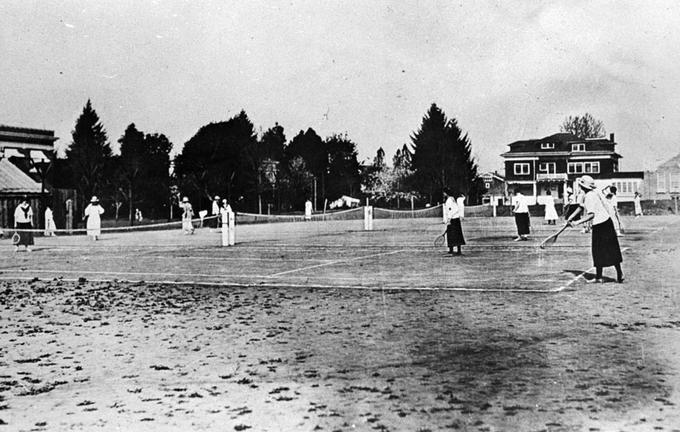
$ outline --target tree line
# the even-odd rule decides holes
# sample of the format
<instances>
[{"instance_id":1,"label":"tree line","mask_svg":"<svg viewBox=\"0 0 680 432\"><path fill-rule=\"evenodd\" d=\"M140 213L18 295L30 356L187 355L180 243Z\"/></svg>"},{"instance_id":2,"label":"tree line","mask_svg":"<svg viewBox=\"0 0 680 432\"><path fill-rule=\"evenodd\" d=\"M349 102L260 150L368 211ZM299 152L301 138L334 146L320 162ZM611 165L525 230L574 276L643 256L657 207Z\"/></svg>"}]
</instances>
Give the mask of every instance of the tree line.
<instances>
[{"instance_id":1,"label":"tree line","mask_svg":"<svg viewBox=\"0 0 680 432\"><path fill-rule=\"evenodd\" d=\"M259 134L244 110L227 120L204 125L186 142L175 158L170 157L173 145L164 134L141 132L132 122L118 140L119 152L114 154L105 129L89 99L77 120L64 158L54 161L51 182L54 187L77 189L82 206L95 194L117 217L127 217L132 225L136 208L152 219L178 217L177 204L186 195L197 209L207 209L215 195L228 199L235 210L261 213L302 211L306 199L312 200L316 210L323 210L329 202L344 195L369 199L376 204L398 208L413 199L419 205L439 203L443 187L465 193L470 203L478 203L483 192L469 138L462 132L455 119L451 119L434 103L424 115L421 125L410 137L410 142L397 150L389 165L383 148L379 149L371 163L363 165L358 161L357 146L346 134L336 134L323 138L310 128L288 139L282 126L277 123Z\"/></svg>"}]
</instances>

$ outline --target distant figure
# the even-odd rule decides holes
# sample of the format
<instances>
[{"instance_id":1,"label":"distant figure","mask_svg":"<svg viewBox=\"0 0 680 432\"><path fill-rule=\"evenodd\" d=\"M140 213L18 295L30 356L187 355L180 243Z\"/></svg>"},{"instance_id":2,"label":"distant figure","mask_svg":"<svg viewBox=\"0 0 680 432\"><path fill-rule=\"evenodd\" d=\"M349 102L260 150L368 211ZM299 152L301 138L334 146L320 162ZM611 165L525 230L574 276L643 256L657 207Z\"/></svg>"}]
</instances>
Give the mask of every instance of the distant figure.
<instances>
[{"instance_id":1,"label":"distant figure","mask_svg":"<svg viewBox=\"0 0 680 432\"><path fill-rule=\"evenodd\" d=\"M555 202L550 190L547 189L545 199L544 197L545 203L544 205L545 209L545 215L544 217L548 225L555 225L558 218L557 212L555 206Z\"/></svg>"},{"instance_id":2,"label":"distant figure","mask_svg":"<svg viewBox=\"0 0 680 432\"><path fill-rule=\"evenodd\" d=\"M27 230L29 231L17 231L14 238L16 238L15 247L15 251L19 251L19 246L23 245L27 251L31 252L31 247L34 243L33 233L30 230L33 229L33 212L28 202L28 198L24 196L19 204L16 208L14 214L14 227L18 230Z\"/></svg>"},{"instance_id":3,"label":"distant figure","mask_svg":"<svg viewBox=\"0 0 680 432\"><path fill-rule=\"evenodd\" d=\"M94 241L97 241L99 236L101 235L101 216L104 212L104 208L100 206L98 198L94 195L91 199L90 204L85 208L84 219L88 220L86 221L87 235L91 236Z\"/></svg>"},{"instance_id":4,"label":"distant figure","mask_svg":"<svg viewBox=\"0 0 680 432\"><path fill-rule=\"evenodd\" d=\"M456 194L449 189L445 188L443 192L444 205L443 206L444 223L447 225L446 234L449 255L462 255L461 246L466 244L462 230L460 214L460 209L457 203ZM457 250L455 254L453 250L455 246Z\"/></svg>"},{"instance_id":5,"label":"distant figure","mask_svg":"<svg viewBox=\"0 0 680 432\"><path fill-rule=\"evenodd\" d=\"M461 193L456 199L456 204L457 204L460 216L460 220L464 218L465 208L465 203L466 197L465 195Z\"/></svg>"},{"instance_id":6,"label":"distant figure","mask_svg":"<svg viewBox=\"0 0 680 432\"><path fill-rule=\"evenodd\" d=\"M142 222L143 218L142 213L140 209L136 208L135 211L135 220L138 222Z\"/></svg>"},{"instance_id":7,"label":"distant figure","mask_svg":"<svg viewBox=\"0 0 680 432\"><path fill-rule=\"evenodd\" d=\"M185 235L194 233L194 229L192 221L193 215L194 215L192 206L189 202L188 197L183 197L181 207L183 211L182 216L182 228Z\"/></svg>"},{"instance_id":8,"label":"distant figure","mask_svg":"<svg viewBox=\"0 0 680 432\"><path fill-rule=\"evenodd\" d=\"M530 221L528 204L526 199L519 189L516 189L513 199L513 211L517 228L518 236L514 241L527 241L530 230Z\"/></svg>"},{"instance_id":9,"label":"distant figure","mask_svg":"<svg viewBox=\"0 0 680 432\"><path fill-rule=\"evenodd\" d=\"M607 203L609 205L609 209L611 213L611 218L614 225L617 236L621 237L624 229L620 218L618 210L617 189L615 186L609 186L606 193Z\"/></svg>"},{"instance_id":10,"label":"distant figure","mask_svg":"<svg viewBox=\"0 0 680 432\"><path fill-rule=\"evenodd\" d=\"M45 225L44 236L55 236L56 226L53 216L53 213L49 205L46 207L44 215Z\"/></svg>"},{"instance_id":11,"label":"distant figure","mask_svg":"<svg viewBox=\"0 0 680 432\"><path fill-rule=\"evenodd\" d=\"M220 197L216 195L212 203L211 212L211 217L214 217L209 225L210 227L214 228L218 228L220 225L220 220L219 222L220 214Z\"/></svg>"},{"instance_id":12,"label":"distant figure","mask_svg":"<svg viewBox=\"0 0 680 432\"><path fill-rule=\"evenodd\" d=\"M305 203L305 220L311 220L312 218L312 212L313 208L312 203L308 198Z\"/></svg>"},{"instance_id":13,"label":"distant figure","mask_svg":"<svg viewBox=\"0 0 680 432\"><path fill-rule=\"evenodd\" d=\"M641 195L637 192L635 192L634 199L634 209L635 217L637 218L643 215L641 204Z\"/></svg>"}]
</instances>

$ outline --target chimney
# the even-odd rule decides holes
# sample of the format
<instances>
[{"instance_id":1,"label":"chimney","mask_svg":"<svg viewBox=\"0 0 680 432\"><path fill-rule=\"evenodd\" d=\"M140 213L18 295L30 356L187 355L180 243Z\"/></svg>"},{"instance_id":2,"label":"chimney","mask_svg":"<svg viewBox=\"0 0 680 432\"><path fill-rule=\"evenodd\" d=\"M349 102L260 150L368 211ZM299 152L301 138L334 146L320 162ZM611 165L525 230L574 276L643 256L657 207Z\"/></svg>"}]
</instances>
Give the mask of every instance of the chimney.
<instances>
[{"instance_id":1,"label":"chimney","mask_svg":"<svg viewBox=\"0 0 680 432\"><path fill-rule=\"evenodd\" d=\"M610 133L610 140L613 144L615 136L614 133Z\"/></svg>"}]
</instances>

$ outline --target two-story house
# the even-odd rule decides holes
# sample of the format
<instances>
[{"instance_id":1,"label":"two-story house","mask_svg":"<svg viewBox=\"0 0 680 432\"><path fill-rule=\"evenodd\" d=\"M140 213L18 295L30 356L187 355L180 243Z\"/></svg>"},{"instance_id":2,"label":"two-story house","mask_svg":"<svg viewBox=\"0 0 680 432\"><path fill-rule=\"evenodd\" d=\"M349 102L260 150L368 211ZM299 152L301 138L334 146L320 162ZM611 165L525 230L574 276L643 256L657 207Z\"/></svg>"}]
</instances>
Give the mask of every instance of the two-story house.
<instances>
[{"instance_id":1,"label":"two-story house","mask_svg":"<svg viewBox=\"0 0 680 432\"><path fill-rule=\"evenodd\" d=\"M643 178L643 172L631 172L623 173L619 171L619 160L623 157L615 151L616 144L613 133L609 138L597 138L581 139L569 133L559 133L544 138L519 141L509 144L510 150L501 155L505 161L505 176L510 194L518 189L527 196L532 204L543 203L542 197L546 196L548 190L557 202L564 202L568 187L574 187L575 180L582 175L589 175L594 178L598 186L633 181L637 189ZM628 200L628 196L620 198Z\"/></svg>"}]
</instances>

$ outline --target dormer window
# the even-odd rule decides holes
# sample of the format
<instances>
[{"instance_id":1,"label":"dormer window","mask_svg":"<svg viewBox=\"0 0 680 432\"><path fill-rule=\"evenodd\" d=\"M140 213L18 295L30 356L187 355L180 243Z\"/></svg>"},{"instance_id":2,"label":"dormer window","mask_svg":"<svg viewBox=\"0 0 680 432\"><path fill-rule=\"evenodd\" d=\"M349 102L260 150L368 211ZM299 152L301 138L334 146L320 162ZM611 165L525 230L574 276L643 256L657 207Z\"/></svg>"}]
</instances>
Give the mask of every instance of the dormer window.
<instances>
[{"instance_id":1,"label":"dormer window","mask_svg":"<svg viewBox=\"0 0 680 432\"><path fill-rule=\"evenodd\" d=\"M555 143L549 142L547 143L541 143L541 149L555 149Z\"/></svg>"},{"instance_id":2,"label":"dormer window","mask_svg":"<svg viewBox=\"0 0 680 432\"><path fill-rule=\"evenodd\" d=\"M586 147L585 143L579 143L577 144L572 144L572 152L584 152L586 151Z\"/></svg>"}]
</instances>

